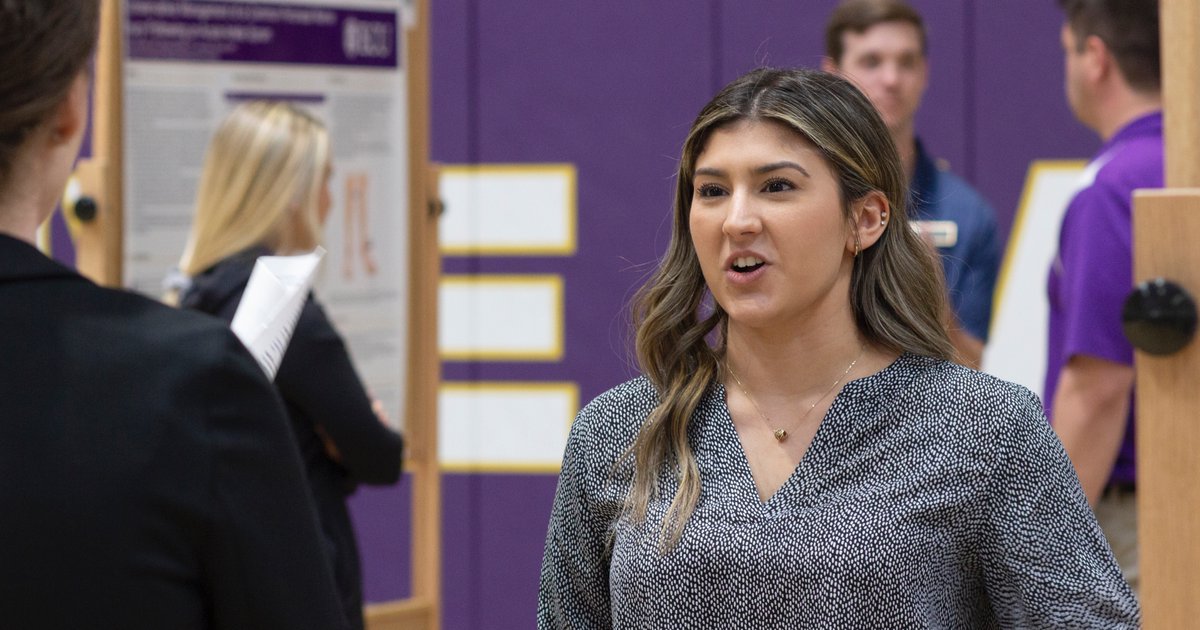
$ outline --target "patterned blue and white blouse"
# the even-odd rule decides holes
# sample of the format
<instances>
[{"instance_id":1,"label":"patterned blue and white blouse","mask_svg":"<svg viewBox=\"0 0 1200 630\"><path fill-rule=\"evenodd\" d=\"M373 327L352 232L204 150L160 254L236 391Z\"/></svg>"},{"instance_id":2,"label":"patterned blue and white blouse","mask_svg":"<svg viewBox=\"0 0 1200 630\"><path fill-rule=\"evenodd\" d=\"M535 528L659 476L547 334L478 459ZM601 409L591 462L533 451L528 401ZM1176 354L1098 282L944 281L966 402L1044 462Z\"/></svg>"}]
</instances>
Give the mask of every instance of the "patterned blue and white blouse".
<instances>
[{"instance_id":1,"label":"patterned blue and white blouse","mask_svg":"<svg viewBox=\"0 0 1200 630\"><path fill-rule=\"evenodd\" d=\"M770 500L761 501L718 382L712 385L693 417L688 435L698 463L702 487L699 502L676 547L660 552L657 527L677 486L671 475L663 475L662 496L651 504L647 524L635 524L621 514L633 467L622 456L658 399L647 379L638 377L603 394L578 413L567 444L544 553L537 616L538 628L1137 628L1140 611L1094 519L1066 453L1045 420L1039 400L1025 388L943 361L905 354L881 372L848 383L836 397L797 469Z\"/></svg>"}]
</instances>

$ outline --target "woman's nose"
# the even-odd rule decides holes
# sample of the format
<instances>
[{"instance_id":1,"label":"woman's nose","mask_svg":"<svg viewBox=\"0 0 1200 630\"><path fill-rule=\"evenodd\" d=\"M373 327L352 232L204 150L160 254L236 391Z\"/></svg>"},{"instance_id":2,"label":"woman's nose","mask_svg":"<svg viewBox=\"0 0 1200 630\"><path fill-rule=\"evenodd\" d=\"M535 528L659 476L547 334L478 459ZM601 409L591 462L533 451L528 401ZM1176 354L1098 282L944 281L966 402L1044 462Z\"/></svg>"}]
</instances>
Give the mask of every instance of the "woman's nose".
<instances>
[{"instance_id":1,"label":"woman's nose","mask_svg":"<svg viewBox=\"0 0 1200 630\"><path fill-rule=\"evenodd\" d=\"M730 198L729 210L723 225L723 231L729 236L738 236L757 233L761 228L761 219L753 202L749 195L735 192Z\"/></svg>"}]
</instances>

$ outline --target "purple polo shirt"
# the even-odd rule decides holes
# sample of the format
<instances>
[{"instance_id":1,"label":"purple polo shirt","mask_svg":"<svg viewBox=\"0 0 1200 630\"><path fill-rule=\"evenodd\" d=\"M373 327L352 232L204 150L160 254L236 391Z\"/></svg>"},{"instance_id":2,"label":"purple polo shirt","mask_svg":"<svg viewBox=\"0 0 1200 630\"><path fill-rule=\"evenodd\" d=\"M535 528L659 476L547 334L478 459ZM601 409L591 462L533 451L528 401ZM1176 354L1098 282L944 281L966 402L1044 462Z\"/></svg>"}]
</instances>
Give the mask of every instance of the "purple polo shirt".
<instances>
[{"instance_id":1,"label":"purple polo shirt","mask_svg":"<svg viewBox=\"0 0 1200 630\"><path fill-rule=\"evenodd\" d=\"M1144 188L1161 188L1164 183L1162 113L1157 112L1136 119L1117 132L1101 149L1088 168L1095 173L1094 180L1074 196L1065 213L1060 231L1058 253L1050 270L1048 282L1049 315L1048 354L1044 406L1050 419L1061 369L1073 355L1087 355L1133 366L1133 348L1122 333L1121 312L1123 302L1133 286L1131 208L1133 190ZM1129 418L1124 439L1109 483L1131 483L1135 482L1134 403L1131 395Z\"/></svg>"}]
</instances>

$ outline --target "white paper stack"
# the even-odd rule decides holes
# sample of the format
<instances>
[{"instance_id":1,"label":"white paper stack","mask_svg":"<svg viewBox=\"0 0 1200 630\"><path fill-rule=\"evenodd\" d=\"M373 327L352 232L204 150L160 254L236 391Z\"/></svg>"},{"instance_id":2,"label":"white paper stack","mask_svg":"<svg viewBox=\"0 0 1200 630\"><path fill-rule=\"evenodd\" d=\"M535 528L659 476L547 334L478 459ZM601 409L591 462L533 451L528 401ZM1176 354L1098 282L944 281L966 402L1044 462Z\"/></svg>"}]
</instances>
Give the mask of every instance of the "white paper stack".
<instances>
[{"instance_id":1,"label":"white paper stack","mask_svg":"<svg viewBox=\"0 0 1200 630\"><path fill-rule=\"evenodd\" d=\"M311 253L293 256L263 256L258 258L230 327L256 359L266 374L273 379L289 342L310 289L319 263L326 252L319 246Z\"/></svg>"}]
</instances>

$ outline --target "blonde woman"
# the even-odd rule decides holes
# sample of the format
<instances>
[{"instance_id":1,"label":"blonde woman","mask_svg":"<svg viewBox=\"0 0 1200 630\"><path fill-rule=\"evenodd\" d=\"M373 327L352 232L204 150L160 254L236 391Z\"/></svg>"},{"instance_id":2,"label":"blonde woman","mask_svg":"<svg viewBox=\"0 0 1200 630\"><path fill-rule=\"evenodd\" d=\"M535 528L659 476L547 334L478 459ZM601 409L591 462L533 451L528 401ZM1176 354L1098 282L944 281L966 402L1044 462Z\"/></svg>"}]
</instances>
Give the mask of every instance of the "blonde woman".
<instances>
[{"instance_id":1,"label":"blonde woman","mask_svg":"<svg viewBox=\"0 0 1200 630\"><path fill-rule=\"evenodd\" d=\"M194 224L179 268L191 281L180 294L179 305L216 315L231 322L257 256L308 251L318 244L321 226L330 212L330 145L327 131L317 119L288 103L256 101L238 105L219 126L209 147L197 197ZM323 310L310 293L274 381L284 401L305 463L347 621L353 629L363 627L361 575L357 545L345 501L359 483L394 484L401 471L402 437L387 427L357 376L344 343Z\"/></svg>"},{"instance_id":2,"label":"blonde woman","mask_svg":"<svg viewBox=\"0 0 1200 630\"><path fill-rule=\"evenodd\" d=\"M1092 516L1067 458L1030 391L951 363L943 291L932 255L908 224L903 172L887 129L868 100L841 77L811 71L763 69L734 80L701 111L686 140L678 173L672 241L659 269L642 290L636 307L638 358L645 375L600 395L578 414L566 448L544 555L537 617L539 628L1078 627L1135 628L1138 609Z\"/></svg>"}]
</instances>

